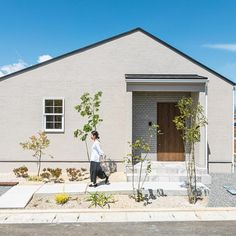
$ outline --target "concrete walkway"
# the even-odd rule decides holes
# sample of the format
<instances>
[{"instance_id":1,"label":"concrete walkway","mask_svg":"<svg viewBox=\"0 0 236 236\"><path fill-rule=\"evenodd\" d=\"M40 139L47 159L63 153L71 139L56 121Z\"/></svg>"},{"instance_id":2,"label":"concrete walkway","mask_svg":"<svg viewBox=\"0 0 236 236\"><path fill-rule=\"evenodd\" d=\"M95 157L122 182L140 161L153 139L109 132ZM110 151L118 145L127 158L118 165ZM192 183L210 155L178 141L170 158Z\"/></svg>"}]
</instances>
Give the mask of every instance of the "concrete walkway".
<instances>
[{"instance_id":1,"label":"concrete walkway","mask_svg":"<svg viewBox=\"0 0 236 236\"><path fill-rule=\"evenodd\" d=\"M32 197L35 192L42 186L40 185L16 185L7 191L7 192L0 196L0 209L3 208L24 208L28 203Z\"/></svg>"},{"instance_id":2,"label":"concrete walkway","mask_svg":"<svg viewBox=\"0 0 236 236\"><path fill-rule=\"evenodd\" d=\"M121 194L128 194L132 193L132 183L128 182L114 182L109 185L101 184L96 188L92 188L88 187L88 184L84 183L77 183L55 184L29 185L18 185L13 187L1 196L0 197L0 209L24 208L28 203L31 199L33 195L40 195L61 193L65 192L71 194L84 194L88 192L103 192ZM143 185L146 190L151 189L155 191L158 189L163 189L165 194L170 195L174 195L178 196L183 195L187 195L187 190L182 182L147 182ZM205 185L199 183L198 186L207 189Z\"/></svg>"},{"instance_id":3,"label":"concrete walkway","mask_svg":"<svg viewBox=\"0 0 236 236\"><path fill-rule=\"evenodd\" d=\"M216 208L212 209L206 208L194 210L192 209L147 209L149 210L142 209L128 210L124 211L124 209L120 210L87 210L41 210L37 211L27 210L13 210L9 211L0 210L0 224L13 224L36 223L66 223L101 222L169 222L176 221L174 222L185 221L236 221L236 208Z\"/></svg>"}]
</instances>

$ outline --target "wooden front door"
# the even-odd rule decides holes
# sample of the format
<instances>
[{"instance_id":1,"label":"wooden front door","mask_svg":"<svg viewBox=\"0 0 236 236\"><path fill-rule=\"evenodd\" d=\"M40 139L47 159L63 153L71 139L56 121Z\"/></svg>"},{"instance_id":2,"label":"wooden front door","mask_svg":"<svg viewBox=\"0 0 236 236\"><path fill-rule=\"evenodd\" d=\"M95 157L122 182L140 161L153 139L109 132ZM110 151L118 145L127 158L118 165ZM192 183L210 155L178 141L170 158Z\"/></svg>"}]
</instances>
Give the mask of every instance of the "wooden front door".
<instances>
[{"instance_id":1,"label":"wooden front door","mask_svg":"<svg viewBox=\"0 0 236 236\"><path fill-rule=\"evenodd\" d=\"M177 107L176 108L176 103L158 103L157 106L157 122L160 126L161 132L162 134L157 136L157 160L160 161L184 161L184 147L182 138L180 133L176 128L174 123L173 122L174 117L179 114L179 111Z\"/></svg>"}]
</instances>

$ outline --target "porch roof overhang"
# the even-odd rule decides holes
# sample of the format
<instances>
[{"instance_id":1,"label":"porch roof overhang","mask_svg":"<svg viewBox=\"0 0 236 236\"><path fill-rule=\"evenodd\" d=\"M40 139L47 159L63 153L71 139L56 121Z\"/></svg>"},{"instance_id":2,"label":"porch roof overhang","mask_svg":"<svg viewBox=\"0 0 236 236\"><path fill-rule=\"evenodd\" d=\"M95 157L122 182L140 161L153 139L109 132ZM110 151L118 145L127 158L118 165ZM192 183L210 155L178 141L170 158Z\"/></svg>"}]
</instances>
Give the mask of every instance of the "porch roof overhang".
<instances>
[{"instance_id":1,"label":"porch roof overhang","mask_svg":"<svg viewBox=\"0 0 236 236\"><path fill-rule=\"evenodd\" d=\"M155 91L184 92L205 92L206 90L206 86L208 79L209 78L201 76L194 74L126 74L125 77L127 89L127 91Z\"/></svg>"}]
</instances>

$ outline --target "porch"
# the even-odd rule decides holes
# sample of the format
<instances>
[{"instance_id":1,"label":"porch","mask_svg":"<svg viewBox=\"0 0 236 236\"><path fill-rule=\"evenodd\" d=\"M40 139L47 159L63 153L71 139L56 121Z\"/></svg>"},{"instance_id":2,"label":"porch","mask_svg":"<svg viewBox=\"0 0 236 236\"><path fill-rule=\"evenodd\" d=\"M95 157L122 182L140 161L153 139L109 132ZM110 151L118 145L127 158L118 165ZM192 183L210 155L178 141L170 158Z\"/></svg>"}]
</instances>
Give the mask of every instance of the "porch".
<instances>
[{"instance_id":1,"label":"porch","mask_svg":"<svg viewBox=\"0 0 236 236\"><path fill-rule=\"evenodd\" d=\"M127 92L132 92L132 141L141 138L149 142L151 149L149 155L151 158L153 166L148 181L184 181L186 177L184 147L180 133L176 128L173 119L179 112L176 106L177 102L183 97L192 97L193 101L202 105L207 117L207 78L196 75L176 75L156 74L143 75L134 74L130 75L126 75ZM198 180L202 182L209 183L210 179L208 175L208 161L207 138L207 127L201 128L201 142L197 144L195 155L196 160ZM161 134L149 138L149 129L152 124L157 124L160 126ZM127 171L127 179L129 182L129 174ZM137 163L137 169L139 168Z\"/></svg>"}]
</instances>

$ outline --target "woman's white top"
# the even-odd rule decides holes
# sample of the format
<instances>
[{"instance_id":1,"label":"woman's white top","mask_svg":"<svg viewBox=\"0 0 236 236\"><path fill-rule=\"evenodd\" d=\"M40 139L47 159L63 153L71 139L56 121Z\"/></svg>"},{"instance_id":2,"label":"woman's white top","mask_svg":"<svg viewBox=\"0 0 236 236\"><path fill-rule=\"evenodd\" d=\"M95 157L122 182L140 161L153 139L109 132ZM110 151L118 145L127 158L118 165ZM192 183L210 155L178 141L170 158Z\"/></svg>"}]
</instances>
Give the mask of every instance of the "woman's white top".
<instances>
[{"instance_id":1,"label":"woman's white top","mask_svg":"<svg viewBox=\"0 0 236 236\"><path fill-rule=\"evenodd\" d=\"M104 153L102 149L101 148L100 142L97 140L95 140L92 146L91 155L91 161L98 162L100 162L100 156L104 155Z\"/></svg>"}]
</instances>

